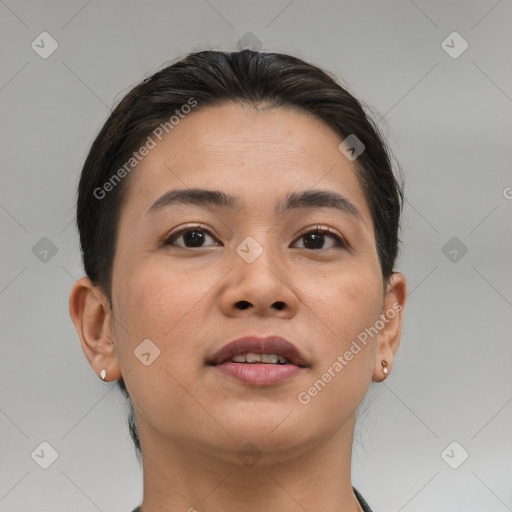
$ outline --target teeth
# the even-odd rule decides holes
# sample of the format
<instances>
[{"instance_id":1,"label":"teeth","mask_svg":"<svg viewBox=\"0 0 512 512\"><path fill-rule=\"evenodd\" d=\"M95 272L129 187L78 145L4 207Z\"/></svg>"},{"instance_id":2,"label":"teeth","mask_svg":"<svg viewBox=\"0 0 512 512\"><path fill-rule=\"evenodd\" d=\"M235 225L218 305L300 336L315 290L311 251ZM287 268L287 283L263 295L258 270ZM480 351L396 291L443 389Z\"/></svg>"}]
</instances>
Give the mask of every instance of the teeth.
<instances>
[{"instance_id":1,"label":"teeth","mask_svg":"<svg viewBox=\"0 0 512 512\"><path fill-rule=\"evenodd\" d=\"M245 357L246 357L246 361L250 363L261 362L262 360L262 359L261 355L256 354L252 353L247 353Z\"/></svg>"},{"instance_id":2,"label":"teeth","mask_svg":"<svg viewBox=\"0 0 512 512\"><path fill-rule=\"evenodd\" d=\"M232 361L238 363L260 363L260 362L272 364L284 364L288 363L288 360L277 354L263 354L247 353L233 356Z\"/></svg>"},{"instance_id":3,"label":"teeth","mask_svg":"<svg viewBox=\"0 0 512 512\"><path fill-rule=\"evenodd\" d=\"M278 362L278 355L274 354L262 354L261 357L261 361L264 363L274 363L274 364Z\"/></svg>"}]
</instances>

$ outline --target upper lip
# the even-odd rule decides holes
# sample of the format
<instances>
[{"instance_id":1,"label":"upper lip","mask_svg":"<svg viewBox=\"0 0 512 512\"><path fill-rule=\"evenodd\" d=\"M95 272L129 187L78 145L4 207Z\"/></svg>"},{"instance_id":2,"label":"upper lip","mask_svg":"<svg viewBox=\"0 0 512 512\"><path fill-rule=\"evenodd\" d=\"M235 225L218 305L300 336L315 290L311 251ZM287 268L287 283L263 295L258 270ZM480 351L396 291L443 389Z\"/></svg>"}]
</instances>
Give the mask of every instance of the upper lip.
<instances>
[{"instance_id":1,"label":"upper lip","mask_svg":"<svg viewBox=\"0 0 512 512\"><path fill-rule=\"evenodd\" d=\"M217 365L229 360L236 355L248 353L263 354L276 354L282 356L291 363L301 367L307 366L307 362L298 349L289 341L281 337L273 335L262 337L255 335L251 335L238 338L226 344L217 351L208 362L208 364Z\"/></svg>"}]
</instances>

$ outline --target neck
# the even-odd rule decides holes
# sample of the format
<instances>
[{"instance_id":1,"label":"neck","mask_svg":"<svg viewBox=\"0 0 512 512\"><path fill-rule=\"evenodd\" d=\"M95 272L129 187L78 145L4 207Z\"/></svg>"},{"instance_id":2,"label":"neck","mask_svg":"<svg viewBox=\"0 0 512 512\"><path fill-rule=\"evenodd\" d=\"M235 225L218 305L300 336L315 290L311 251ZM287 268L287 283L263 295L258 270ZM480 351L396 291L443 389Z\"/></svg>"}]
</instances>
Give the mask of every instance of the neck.
<instances>
[{"instance_id":1,"label":"neck","mask_svg":"<svg viewBox=\"0 0 512 512\"><path fill-rule=\"evenodd\" d=\"M179 442L171 443L146 425L139 424L144 469L143 473L144 493L141 512L181 511L196 512L223 512L227 503L238 512L259 512L264 509L285 512L307 511L312 512L358 512L362 510L352 490L350 470L353 432L355 420L351 419L328 439L305 446L297 446L278 453L275 448L267 452L263 446L261 458L241 459L236 452L218 451L214 448L192 446Z\"/></svg>"}]
</instances>

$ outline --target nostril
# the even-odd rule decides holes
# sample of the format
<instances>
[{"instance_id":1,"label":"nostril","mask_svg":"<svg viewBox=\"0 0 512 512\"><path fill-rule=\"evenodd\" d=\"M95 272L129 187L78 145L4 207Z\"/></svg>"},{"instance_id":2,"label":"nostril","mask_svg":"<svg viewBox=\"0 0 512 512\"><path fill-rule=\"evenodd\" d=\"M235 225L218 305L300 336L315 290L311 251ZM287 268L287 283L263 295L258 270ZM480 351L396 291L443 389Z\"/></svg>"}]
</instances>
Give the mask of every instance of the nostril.
<instances>
[{"instance_id":1,"label":"nostril","mask_svg":"<svg viewBox=\"0 0 512 512\"><path fill-rule=\"evenodd\" d=\"M247 301L241 301L237 302L236 306L241 309L244 310L250 307L251 303ZM284 309L285 305L285 303L281 301L278 301L273 304L273 308L280 310Z\"/></svg>"},{"instance_id":2,"label":"nostril","mask_svg":"<svg viewBox=\"0 0 512 512\"><path fill-rule=\"evenodd\" d=\"M239 301L237 304L238 307L243 310L247 309L250 305L251 304L247 301Z\"/></svg>"}]
</instances>

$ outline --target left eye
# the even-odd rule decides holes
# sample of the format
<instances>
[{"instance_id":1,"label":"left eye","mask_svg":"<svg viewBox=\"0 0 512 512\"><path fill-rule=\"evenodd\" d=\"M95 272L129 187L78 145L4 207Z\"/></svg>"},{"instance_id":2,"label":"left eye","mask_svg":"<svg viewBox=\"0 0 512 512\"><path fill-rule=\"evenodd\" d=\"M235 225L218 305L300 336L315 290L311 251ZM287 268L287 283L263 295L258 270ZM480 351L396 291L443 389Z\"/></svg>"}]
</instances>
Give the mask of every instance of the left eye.
<instances>
[{"instance_id":1,"label":"left eye","mask_svg":"<svg viewBox=\"0 0 512 512\"><path fill-rule=\"evenodd\" d=\"M303 248L312 250L326 248L322 246L326 236L329 237L335 241L335 246L345 248L346 244L342 238L334 232L329 229L323 228L318 227L301 235L298 240L307 240L307 244L304 244Z\"/></svg>"}]
</instances>

